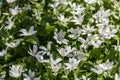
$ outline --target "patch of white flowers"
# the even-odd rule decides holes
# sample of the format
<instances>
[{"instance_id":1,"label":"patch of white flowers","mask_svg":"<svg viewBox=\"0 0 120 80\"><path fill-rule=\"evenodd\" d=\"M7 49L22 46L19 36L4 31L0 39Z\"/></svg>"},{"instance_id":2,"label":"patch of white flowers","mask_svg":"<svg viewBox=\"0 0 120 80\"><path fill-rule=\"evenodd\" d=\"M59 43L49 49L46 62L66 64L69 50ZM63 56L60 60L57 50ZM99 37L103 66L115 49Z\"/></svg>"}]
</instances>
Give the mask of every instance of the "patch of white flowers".
<instances>
[{"instance_id":1,"label":"patch of white flowers","mask_svg":"<svg viewBox=\"0 0 120 80\"><path fill-rule=\"evenodd\" d=\"M58 80L114 80L120 80L119 70L120 60L120 3L116 0L39 0L2 0L0 3L0 80Z\"/></svg>"}]
</instances>

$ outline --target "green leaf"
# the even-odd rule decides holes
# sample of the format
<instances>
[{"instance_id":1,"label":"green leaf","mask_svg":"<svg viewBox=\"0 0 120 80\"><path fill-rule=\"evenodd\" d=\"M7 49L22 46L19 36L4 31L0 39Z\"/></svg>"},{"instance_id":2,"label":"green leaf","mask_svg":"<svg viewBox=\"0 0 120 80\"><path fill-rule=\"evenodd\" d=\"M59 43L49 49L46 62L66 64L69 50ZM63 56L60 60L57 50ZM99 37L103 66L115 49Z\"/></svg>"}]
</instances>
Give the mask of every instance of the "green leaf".
<instances>
[{"instance_id":1,"label":"green leaf","mask_svg":"<svg viewBox=\"0 0 120 80\"><path fill-rule=\"evenodd\" d=\"M39 40L37 36L32 36L28 38L27 41L33 44L39 44Z\"/></svg>"},{"instance_id":2,"label":"green leaf","mask_svg":"<svg viewBox=\"0 0 120 80\"><path fill-rule=\"evenodd\" d=\"M48 34L55 30L55 27L53 26L47 25L46 27L46 31Z\"/></svg>"}]
</instances>

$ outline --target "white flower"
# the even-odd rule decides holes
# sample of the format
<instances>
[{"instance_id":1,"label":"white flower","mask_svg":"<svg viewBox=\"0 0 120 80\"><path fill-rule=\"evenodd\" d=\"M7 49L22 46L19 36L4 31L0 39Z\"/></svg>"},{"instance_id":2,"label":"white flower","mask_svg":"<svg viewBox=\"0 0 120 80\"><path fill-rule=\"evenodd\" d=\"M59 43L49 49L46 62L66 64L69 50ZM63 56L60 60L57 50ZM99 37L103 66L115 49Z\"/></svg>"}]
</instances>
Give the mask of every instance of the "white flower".
<instances>
[{"instance_id":1,"label":"white flower","mask_svg":"<svg viewBox=\"0 0 120 80\"><path fill-rule=\"evenodd\" d=\"M112 30L108 27L104 27L106 28L100 28L98 29L99 33L99 34L103 36L103 38L111 39L112 37L116 36L115 33L117 33L117 29L114 29Z\"/></svg>"},{"instance_id":2,"label":"white flower","mask_svg":"<svg viewBox=\"0 0 120 80\"><path fill-rule=\"evenodd\" d=\"M55 65L62 61L62 59L60 58L55 59L54 61L53 56L54 55L50 55L50 63L54 65Z\"/></svg>"},{"instance_id":3,"label":"white flower","mask_svg":"<svg viewBox=\"0 0 120 80\"><path fill-rule=\"evenodd\" d=\"M58 1L62 4L68 4L67 0L55 0Z\"/></svg>"},{"instance_id":4,"label":"white flower","mask_svg":"<svg viewBox=\"0 0 120 80\"><path fill-rule=\"evenodd\" d=\"M82 80L90 80L90 78L87 79L86 76L82 75Z\"/></svg>"},{"instance_id":5,"label":"white flower","mask_svg":"<svg viewBox=\"0 0 120 80\"><path fill-rule=\"evenodd\" d=\"M2 3L4 2L0 2L0 5L4 4Z\"/></svg>"},{"instance_id":6,"label":"white flower","mask_svg":"<svg viewBox=\"0 0 120 80\"><path fill-rule=\"evenodd\" d=\"M114 34L118 32L117 28L116 30L114 25L110 25L109 23L109 19L105 19L107 20L103 19L105 20L101 22L96 25L97 27L98 25L98 31L100 36L104 39L104 38L109 39L110 39L115 36L117 36Z\"/></svg>"},{"instance_id":7,"label":"white flower","mask_svg":"<svg viewBox=\"0 0 120 80\"><path fill-rule=\"evenodd\" d=\"M34 34L38 32L36 31L34 31L34 26L31 26L28 32L26 29L21 29L20 32L23 32L19 35L22 36L29 36Z\"/></svg>"},{"instance_id":8,"label":"white flower","mask_svg":"<svg viewBox=\"0 0 120 80\"><path fill-rule=\"evenodd\" d=\"M86 49L90 44L90 39L92 35L90 34L89 34L86 39L85 39L81 37L78 38L78 41L82 43L80 46L80 48Z\"/></svg>"},{"instance_id":9,"label":"white flower","mask_svg":"<svg viewBox=\"0 0 120 80\"><path fill-rule=\"evenodd\" d=\"M73 57L79 59L80 60L84 57L83 53L84 55L83 51L79 50L75 50L72 52L73 53L66 56L69 57Z\"/></svg>"},{"instance_id":10,"label":"white flower","mask_svg":"<svg viewBox=\"0 0 120 80\"><path fill-rule=\"evenodd\" d=\"M18 46L22 40L23 39L16 39L18 40L8 43L6 43L7 47L14 48Z\"/></svg>"},{"instance_id":11,"label":"white flower","mask_svg":"<svg viewBox=\"0 0 120 80\"><path fill-rule=\"evenodd\" d=\"M64 17L64 15L60 14L60 16L58 18L59 21L64 22L68 22L69 20L69 19Z\"/></svg>"},{"instance_id":12,"label":"white flower","mask_svg":"<svg viewBox=\"0 0 120 80\"><path fill-rule=\"evenodd\" d=\"M57 49L61 56L64 57L68 55L70 53L75 50L75 48L71 48L71 46L66 45L65 48L63 48Z\"/></svg>"},{"instance_id":13,"label":"white flower","mask_svg":"<svg viewBox=\"0 0 120 80\"><path fill-rule=\"evenodd\" d=\"M59 70L60 68L61 70L62 64L60 63L58 63L62 61L62 59L60 58L56 58L58 59L54 60L52 55L50 55L50 62L49 62L53 71L53 72L57 73Z\"/></svg>"},{"instance_id":14,"label":"white flower","mask_svg":"<svg viewBox=\"0 0 120 80\"><path fill-rule=\"evenodd\" d=\"M64 63L65 67L66 65L65 69L69 69L70 71L76 69L78 65L81 60L76 61L78 60L74 58L69 58L69 63Z\"/></svg>"},{"instance_id":15,"label":"white flower","mask_svg":"<svg viewBox=\"0 0 120 80\"><path fill-rule=\"evenodd\" d=\"M81 33L81 29L78 27L75 29L72 28L68 31L72 33L68 35L70 38L75 39L79 37Z\"/></svg>"},{"instance_id":16,"label":"white flower","mask_svg":"<svg viewBox=\"0 0 120 80\"><path fill-rule=\"evenodd\" d=\"M70 5L73 9L73 11L71 12L73 16L77 15L76 16L82 15L83 11L84 13L85 8L80 6L81 5L76 5L76 3L71 4L70 2Z\"/></svg>"},{"instance_id":17,"label":"white flower","mask_svg":"<svg viewBox=\"0 0 120 80\"><path fill-rule=\"evenodd\" d=\"M14 9L12 8L9 9L10 13L14 16L18 14L19 13L19 9L17 5Z\"/></svg>"},{"instance_id":18,"label":"white flower","mask_svg":"<svg viewBox=\"0 0 120 80\"><path fill-rule=\"evenodd\" d=\"M9 20L4 22L8 25L4 28L8 30L12 29L13 25L14 25L14 21L10 20L12 19L8 17L6 18Z\"/></svg>"},{"instance_id":19,"label":"white flower","mask_svg":"<svg viewBox=\"0 0 120 80\"><path fill-rule=\"evenodd\" d=\"M84 20L84 15L81 15L77 16L73 16L73 19L71 21L75 23L77 25L82 25L82 23Z\"/></svg>"},{"instance_id":20,"label":"white flower","mask_svg":"<svg viewBox=\"0 0 120 80\"><path fill-rule=\"evenodd\" d=\"M49 4L48 6L53 8L55 11L56 9L57 8L59 4L57 3L53 3L55 4Z\"/></svg>"},{"instance_id":21,"label":"white flower","mask_svg":"<svg viewBox=\"0 0 120 80\"><path fill-rule=\"evenodd\" d=\"M30 70L29 69L28 74L23 73L24 78L25 76L24 80L40 80L40 78L33 77L35 76L35 72Z\"/></svg>"},{"instance_id":22,"label":"white flower","mask_svg":"<svg viewBox=\"0 0 120 80\"><path fill-rule=\"evenodd\" d=\"M71 9L72 7L73 9L74 10L75 10L77 6L76 3L74 3L70 1L69 4Z\"/></svg>"},{"instance_id":23,"label":"white flower","mask_svg":"<svg viewBox=\"0 0 120 80\"><path fill-rule=\"evenodd\" d=\"M55 9L56 8L61 4L67 4L69 3L65 0L55 0L53 4L51 4L47 5Z\"/></svg>"},{"instance_id":24,"label":"white flower","mask_svg":"<svg viewBox=\"0 0 120 80\"><path fill-rule=\"evenodd\" d=\"M30 48L29 50L31 51L28 51L29 54L33 56L37 56L36 55L38 52L38 46L37 45L33 45L33 50Z\"/></svg>"},{"instance_id":25,"label":"white flower","mask_svg":"<svg viewBox=\"0 0 120 80\"><path fill-rule=\"evenodd\" d=\"M108 70L112 69L113 65L114 62L109 62L109 61L108 59L105 63L101 64L98 65L98 67L104 70Z\"/></svg>"},{"instance_id":26,"label":"white flower","mask_svg":"<svg viewBox=\"0 0 120 80\"><path fill-rule=\"evenodd\" d=\"M56 43L63 44L61 43L67 44L68 42L68 40L64 38L66 33L67 32L63 32L63 30L59 30L61 31L58 33L54 32L54 36L52 37L58 42Z\"/></svg>"},{"instance_id":27,"label":"white flower","mask_svg":"<svg viewBox=\"0 0 120 80\"><path fill-rule=\"evenodd\" d=\"M82 14L84 10L84 8L82 6L81 8L79 4L78 7L74 2L71 6L73 7L73 11L71 12L73 16L73 19L70 21L73 22L77 25L82 25L83 20L84 22L84 17L85 13L84 15Z\"/></svg>"},{"instance_id":28,"label":"white flower","mask_svg":"<svg viewBox=\"0 0 120 80\"><path fill-rule=\"evenodd\" d=\"M103 42L99 36L100 35L94 34L96 35L92 35L90 41L90 45L92 45L96 48L100 48L99 47L102 43Z\"/></svg>"},{"instance_id":29,"label":"white flower","mask_svg":"<svg viewBox=\"0 0 120 80\"><path fill-rule=\"evenodd\" d=\"M110 13L110 9L109 9L105 11L104 12L104 7L101 7L99 11L94 15L92 16L96 19L96 23L101 22L105 19L107 19L107 17L108 17Z\"/></svg>"},{"instance_id":30,"label":"white flower","mask_svg":"<svg viewBox=\"0 0 120 80\"><path fill-rule=\"evenodd\" d=\"M47 48L43 46L38 47L43 51L38 51L44 55L45 54L50 55L51 47L51 43L53 42L49 42L48 41Z\"/></svg>"},{"instance_id":31,"label":"white flower","mask_svg":"<svg viewBox=\"0 0 120 80\"><path fill-rule=\"evenodd\" d=\"M117 45L113 45L115 49L116 50L120 52L120 45L118 40Z\"/></svg>"},{"instance_id":32,"label":"white flower","mask_svg":"<svg viewBox=\"0 0 120 80\"><path fill-rule=\"evenodd\" d=\"M61 63L54 65L51 63L51 67L53 71L53 72L57 73L59 70L60 68L61 70L62 64Z\"/></svg>"},{"instance_id":33,"label":"white flower","mask_svg":"<svg viewBox=\"0 0 120 80\"><path fill-rule=\"evenodd\" d=\"M20 77L23 71L23 67L20 65L12 65L10 68L9 75L16 78Z\"/></svg>"},{"instance_id":34,"label":"white flower","mask_svg":"<svg viewBox=\"0 0 120 80\"><path fill-rule=\"evenodd\" d=\"M99 69L91 68L91 72L92 71L98 74L100 74L105 70Z\"/></svg>"},{"instance_id":35,"label":"white flower","mask_svg":"<svg viewBox=\"0 0 120 80\"><path fill-rule=\"evenodd\" d=\"M104 28L102 27L104 27L109 25L110 27L109 23L109 19L107 17L106 19L102 19L102 21L101 22L96 24L96 26Z\"/></svg>"},{"instance_id":36,"label":"white flower","mask_svg":"<svg viewBox=\"0 0 120 80\"><path fill-rule=\"evenodd\" d=\"M50 61L48 59L44 59L44 56L42 54L38 53L37 52L36 56L35 56L40 63L48 63Z\"/></svg>"},{"instance_id":37,"label":"white flower","mask_svg":"<svg viewBox=\"0 0 120 80\"><path fill-rule=\"evenodd\" d=\"M85 2L89 4L93 4L97 2L97 0L84 0Z\"/></svg>"},{"instance_id":38,"label":"white flower","mask_svg":"<svg viewBox=\"0 0 120 80\"><path fill-rule=\"evenodd\" d=\"M61 4L57 1L55 1L54 4L49 4L48 6L52 7L54 10L56 8Z\"/></svg>"},{"instance_id":39,"label":"white flower","mask_svg":"<svg viewBox=\"0 0 120 80\"><path fill-rule=\"evenodd\" d=\"M115 80L120 80L120 76L118 76L117 72L115 75Z\"/></svg>"},{"instance_id":40,"label":"white flower","mask_svg":"<svg viewBox=\"0 0 120 80\"><path fill-rule=\"evenodd\" d=\"M95 26L91 26L90 28L90 24L87 24L87 27L83 27L82 32L83 35L90 34L96 30L94 27Z\"/></svg>"},{"instance_id":41,"label":"white flower","mask_svg":"<svg viewBox=\"0 0 120 80\"><path fill-rule=\"evenodd\" d=\"M7 50L3 49L0 53L0 56L5 56L7 54Z\"/></svg>"},{"instance_id":42,"label":"white flower","mask_svg":"<svg viewBox=\"0 0 120 80\"><path fill-rule=\"evenodd\" d=\"M17 0L5 0L9 3L12 3L16 1Z\"/></svg>"},{"instance_id":43,"label":"white flower","mask_svg":"<svg viewBox=\"0 0 120 80\"><path fill-rule=\"evenodd\" d=\"M0 73L0 80L5 80L6 74L6 72L4 71Z\"/></svg>"},{"instance_id":44,"label":"white flower","mask_svg":"<svg viewBox=\"0 0 120 80\"><path fill-rule=\"evenodd\" d=\"M113 62L109 62L109 61L108 59L105 63L101 64L100 63L97 67L97 69L93 68L91 68L91 72L92 71L98 74L101 74L103 71L112 69L113 65Z\"/></svg>"}]
</instances>

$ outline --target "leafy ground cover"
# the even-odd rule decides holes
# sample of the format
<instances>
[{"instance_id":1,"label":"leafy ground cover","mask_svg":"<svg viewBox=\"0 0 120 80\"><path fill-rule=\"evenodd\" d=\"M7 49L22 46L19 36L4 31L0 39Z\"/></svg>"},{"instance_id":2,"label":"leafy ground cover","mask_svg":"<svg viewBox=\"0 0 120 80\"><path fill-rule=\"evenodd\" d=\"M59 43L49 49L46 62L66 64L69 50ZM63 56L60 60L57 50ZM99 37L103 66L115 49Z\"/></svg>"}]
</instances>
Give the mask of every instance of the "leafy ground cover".
<instances>
[{"instance_id":1,"label":"leafy ground cover","mask_svg":"<svg viewBox=\"0 0 120 80\"><path fill-rule=\"evenodd\" d=\"M120 80L120 67L119 69L120 63L120 2L115 0L0 0L0 80Z\"/></svg>"}]
</instances>

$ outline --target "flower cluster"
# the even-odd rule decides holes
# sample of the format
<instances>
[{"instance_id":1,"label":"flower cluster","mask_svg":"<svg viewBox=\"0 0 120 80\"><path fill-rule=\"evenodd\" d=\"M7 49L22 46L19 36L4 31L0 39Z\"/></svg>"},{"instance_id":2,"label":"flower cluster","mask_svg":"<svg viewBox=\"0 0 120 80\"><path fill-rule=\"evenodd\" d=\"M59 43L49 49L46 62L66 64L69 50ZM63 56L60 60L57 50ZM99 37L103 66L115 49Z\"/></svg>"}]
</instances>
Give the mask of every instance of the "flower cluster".
<instances>
[{"instance_id":1,"label":"flower cluster","mask_svg":"<svg viewBox=\"0 0 120 80\"><path fill-rule=\"evenodd\" d=\"M120 27L119 23L120 19L120 2L116 0L1 0L0 3L0 80L58 80L114 80L120 80L120 74L119 76L120 71L119 62L120 58Z\"/></svg>"}]
</instances>

